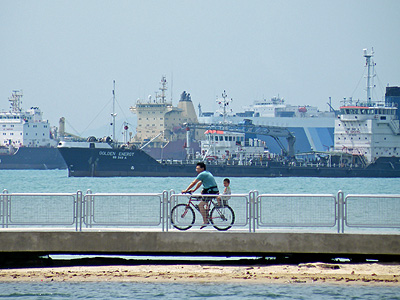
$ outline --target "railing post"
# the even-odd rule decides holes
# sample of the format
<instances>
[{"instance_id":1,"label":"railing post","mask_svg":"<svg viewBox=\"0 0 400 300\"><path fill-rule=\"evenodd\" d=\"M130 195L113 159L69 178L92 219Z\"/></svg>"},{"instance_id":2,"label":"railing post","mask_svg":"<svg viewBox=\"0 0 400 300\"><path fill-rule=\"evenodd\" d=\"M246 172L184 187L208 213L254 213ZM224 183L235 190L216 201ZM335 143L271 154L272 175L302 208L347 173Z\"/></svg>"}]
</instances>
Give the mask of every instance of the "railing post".
<instances>
[{"instance_id":1,"label":"railing post","mask_svg":"<svg viewBox=\"0 0 400 300\"><path fill-rule=\"evenodd\" d=\"M81 191L79 189L76 194L76 231L82 231L82 227L83 215L83 203L82 198L83 196Z\"/></svg>"},{"instance_id":2,"label":"railing post","mask_svg":"<svg viewBox=\"0 0 400 300\"><path fill-rule=\"evenodd\" d=\"M3 228L8 228L9 212L9 199L8 190L4 188L2 198L3 207L2 222Z\"/></svg>"},{"instance_id":3,"label":"railing post","mask_svg":"<svg viewBox=\"0 0 400 300\"><path fill-rule=\"evenodd\" d=\"M256 189L254 192L254 215L253 228L253 232L255 232L257 226L258 229L258 218L259 214L258 207L258 197L259 193Z\"/></svg>"},{"instance_id":4,"label":"railing post","mask_svg":"<svg viewBox=\"0 0 400 300\"><path fill-rule=\"evenodd\" d=\"M0 200L0 217L2 221L2 228L4 228L4 201L4 194L6 190L3 190L3 194L0 197L1 197Z\"/></svg>"},{"instance_id":5,"label":"railing post","mask_svg":"<svg viewBox=\"0 0 400 300\"><path fill-rule=\"evenodd\" d=\"M258 194L258 192L256 191L250 191L249 194L249 201L248 205L249 215L249 232L255 232L256 224L256 194Z\"/></svg>"},{"instance_id":6,"label":"railing post","mask_svg":"<svg viewBox=\"0 0 400 300\"><path fill-rule=\"evenodd\" d=\"M168 206L169 196L169 192L168 192L164 190L162 195L162 217L161 215L162 221L162 231L168 231Z\"/></svg>"},{"instance_id":7,"label":"railing post","mask_svg":"<svg viewBox=\"0 0 400 300\"><path fill-rule=\"evenodd\" d=\"M338 233L344 233L344 194L340 189L337 194L337 199L338 223Z\"/></svg>"},{"instance_id":8,"label":"railing post","mask_svg":"<svg viewBox=\"0 0 400 300\"><path fill-rule=\"evenodd\" d=\"M91 228L92 226L92 218L93 218L92 214L93 199L92 192L89 188L86 192L86 194L84 197L84 213L85 223L87 228Z\"/></svg>"},{"instance_id":9,"label":"railing post","mask_svg":"<svg viewBox=\"0 0 400 300\"><path fill-rule=\"evenodd\" d=\"M171 229L171 215L170 215L172 208L176 203L174 202L175 203L170 202L172 201L172 195L176 194L175 193L175 192L172 188L169 192L168 200L167 205L166 216L167 220L166 221L167 227L166 231L169 231L167 230Z\"/></svg>"},{"instance_id":10,"label":"railing post","mask_svg":"<svg viewBox=\"0 0 400 300\"><path fill-rule=\"evenodd\" d=\"M249 195L248 198L247 208L248 210L248 223L249 229L248 229L250 233L252 230L252 203L251 205L252 201L252 198L253 194L252 196L253 191L250 191L248 195Z\"/></svg>"}]
</instances>

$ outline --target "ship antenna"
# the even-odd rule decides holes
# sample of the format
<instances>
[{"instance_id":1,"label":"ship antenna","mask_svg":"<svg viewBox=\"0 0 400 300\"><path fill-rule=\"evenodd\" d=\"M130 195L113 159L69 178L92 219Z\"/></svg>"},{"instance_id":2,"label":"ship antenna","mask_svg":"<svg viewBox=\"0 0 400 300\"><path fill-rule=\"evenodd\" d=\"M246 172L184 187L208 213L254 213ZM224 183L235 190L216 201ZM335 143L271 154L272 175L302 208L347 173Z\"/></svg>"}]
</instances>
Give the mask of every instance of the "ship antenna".
<instances>
[{"instance_id":1,"label":"ship antenna","mask_svg":"<svg viewBox=\"0 0 400 300\"><path fill-rule=\"evenodd\" d=\"M113 80L113 92L112 90L113 96L113 109L112 116L113 120L112 124L113 128L113 133L112 138L115 142L116 141L115 136L115 121L116 117L115 108L115 80Z\"/></svg>"},{"instance_id":2,"label":"ship antenna","mask_svg":"<svg viewBox=\"0 0 400 300\"><path fill-rule=\"evenodd\" d=\"M173 101L173 74L171 71L171 104Z\"/></svg>"},{"instance_id":3,"label":"ship antenna","mask_svg":"<svg viewBox=\"0 0 400 300\"><path fill-rule=\"evenodd\" d=\"M165 103L166 101L166 97L165 92L167 89L167 85L166 76L162 76L161 82L159 83L161 83L161 87L159 89L161 92L161 97L160 95L161 101L161 103Z\"/></svg>"},{"instance_id":4,"label":"ship antenna","mask_svg":"<svg viewBox=\"0 0 400 300\"><path fill-rule=\"evenodd\" d=\"M218 104L223 107L223 112L222 110L223 116L223 123L226 123L227 107L232 100L232 97L231 99L227 99L227 95L225 89L224 92L223 91L222 96L223 100L221 102L218 98L217 100Z\"/></svg>"},{"instance_id":5,"label":"ship antenna","mask_svg":"<svg viewBox=\"0 0 400 300\"><path fill-rule=\"evenodd\" d=\"M11 112L17 113L22 111L21 104L21 97L23 96L22 91L23 90L14 90L12 93L11 97L9 97L9 101L11 102Z\"/></svg>"}]
</instances>

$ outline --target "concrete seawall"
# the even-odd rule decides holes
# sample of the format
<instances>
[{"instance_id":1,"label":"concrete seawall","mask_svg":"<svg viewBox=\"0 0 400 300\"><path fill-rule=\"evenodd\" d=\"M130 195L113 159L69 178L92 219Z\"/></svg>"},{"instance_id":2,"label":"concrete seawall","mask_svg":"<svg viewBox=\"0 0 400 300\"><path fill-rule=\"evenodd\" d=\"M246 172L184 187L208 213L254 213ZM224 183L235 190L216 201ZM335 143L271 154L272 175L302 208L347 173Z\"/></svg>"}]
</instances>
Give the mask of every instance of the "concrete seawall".
<instances>
[{"instance_id":1,"label":"concrete seawall","mask_svg":"<svg viewBox=\"0 0 400 300\"><path fill-rule=\"evenodd\" d=\"M156 232L132 231L76 232L54 231L5 231L0 233L0 253L22 253L105 254L170 255L202 255L225 256L253 256L258 255L265 256L277 254L312 254L335 255L365 255L378 256L383 255L396 256L400 255L400 235L376 234L341 234L319 233L271 233L205 232Z\"/></svg>"}]
</instances>

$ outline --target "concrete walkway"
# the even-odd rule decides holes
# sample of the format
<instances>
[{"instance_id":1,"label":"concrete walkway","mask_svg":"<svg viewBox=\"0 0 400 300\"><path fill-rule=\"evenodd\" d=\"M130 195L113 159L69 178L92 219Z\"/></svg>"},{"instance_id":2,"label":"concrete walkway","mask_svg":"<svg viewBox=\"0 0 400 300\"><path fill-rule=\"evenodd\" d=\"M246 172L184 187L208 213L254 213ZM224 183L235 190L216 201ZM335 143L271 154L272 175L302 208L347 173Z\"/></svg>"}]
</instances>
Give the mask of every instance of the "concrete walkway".
<instances>
[{"instance_id":1,"label":"concrete walkway","mask_svg":"<svg viewBox=\"0 0 400 300\"><path fill-rule=\"evenodd\" d=\"M266 256L274 254L299 254L352 255L385 255L396 256L400 255L400 235L374 234L347 234L325 233L275 233L211 232L155 232L133 231L129 232L113 231L91 232L41 231L0 231L0 253L42 253L49 254L53 253L74 254L116 254L181 255L245 256Z\"/></svg>"}]
</instances>

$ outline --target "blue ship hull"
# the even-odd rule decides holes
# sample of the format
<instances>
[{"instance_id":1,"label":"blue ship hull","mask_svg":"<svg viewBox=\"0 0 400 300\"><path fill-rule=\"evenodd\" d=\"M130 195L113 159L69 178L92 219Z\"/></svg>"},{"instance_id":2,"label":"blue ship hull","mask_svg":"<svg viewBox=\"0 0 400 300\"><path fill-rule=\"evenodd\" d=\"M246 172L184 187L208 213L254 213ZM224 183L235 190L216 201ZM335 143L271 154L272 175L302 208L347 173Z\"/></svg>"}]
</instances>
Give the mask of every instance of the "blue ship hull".
<instances>
[{"instance_id":1,"label":"blue ship hull","mask_svg":"<svg viewBox=\"0 0 400 300\"><path fill-rule=\"evenodd\" d=\"M21 147L13 154L0 154L0 170L5 169L66 169L67 167L64 160L57 149L58 148L42 147L35 148L27 147Z\"/></svg>"},{"instance_id":2,"label":"blue ship hull","mask_svg":"<svg viewBox=\"0 0 400 300\"><path fill-rule=\"evenodd\" d=\"M60 147L59 150L67 164L70 177L133 177L137 176L142 177L192 177L196 175L195 168L195 163L161 163L156 160L143 151L138 149L111 149ZM302 166L298 166L291 164L274 161L269 161L263 162L263 165L239 165L217 164L207 164L207 168L214 176L225 177L400 177L400 162L399 158L380 158L375 163L365 167L352 167Z\"/></svg>"}]
</instances>

